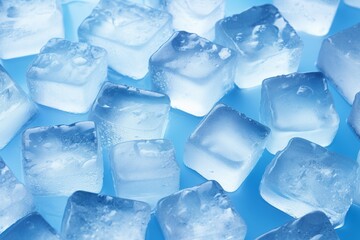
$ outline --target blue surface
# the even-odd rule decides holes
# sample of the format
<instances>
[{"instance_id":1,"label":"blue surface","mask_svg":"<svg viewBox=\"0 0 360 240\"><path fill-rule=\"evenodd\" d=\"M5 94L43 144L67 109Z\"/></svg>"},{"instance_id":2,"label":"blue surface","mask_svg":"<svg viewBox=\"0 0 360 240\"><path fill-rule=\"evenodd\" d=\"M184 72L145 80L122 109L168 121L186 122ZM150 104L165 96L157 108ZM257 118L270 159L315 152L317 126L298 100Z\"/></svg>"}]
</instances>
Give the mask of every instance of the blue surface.
<instances>
[{"instance_id":1,"label":"blue surface","mask_svg":"<svg viewBox=\"0 0 360 240\"><path fill-rule=\"evenodd\" d=\"M236 208L248 226L248 231L246 239L253 239L292 220L291 217L266 203L260 196L258 188L264 169L271 160L273 156L266 151L257 165L238 191L229 194ZM181 188L191 187L206 181L200 175L185 167L182 161L184 143L201 119L173 109L170 113L170 122L167 130L166 137L172 140L176 149L177 159L181 168ZM339 131L329 149L355 160L359 149L360 143L359 139L353 132L346 122L351 108L339 94L330 85L330 90L334 96L335 106L341 118ZM247 90L240 90L236 88L227 95L220 101L244 113L255 120L259 120L260 87ZM28 126L43 126L59 124L67 124L87 119L87 114L75 115L44 107L39 107L39 113ZM303 56L299 71L303 72L316 70L315 64L317 56L323 37L316 37L300 33L305 45ZM17 135L6 148L0 150L0 154L16 175L22 179L21 162L21 148L20 135ZM352 240L360 239L360 207L352 206L348 213L344 227L336 230L341 239ZM330 32L331 34L350 26L360 21L360 9L351 8L341 3ZM34 56L4 61L4 66L19 85L26 91L25 72ZM252 6L271 2L262 0L228 0L227 15L241 12ZM115 82L128 84L144 88L149 88L149 83L147 79L135 82L117 75L111 72L110 79ZM162 240L162 235L158 224L153 217L148 228L147 239ZM109 173L108 171L105 180L104 193L113 194L113 190ZM67 31L69 40L73 37L71 31ZM51 220L52 216L47 214L46 218ZM59 210L52 207L54 211Z\"/></svg>"}]
</instances>

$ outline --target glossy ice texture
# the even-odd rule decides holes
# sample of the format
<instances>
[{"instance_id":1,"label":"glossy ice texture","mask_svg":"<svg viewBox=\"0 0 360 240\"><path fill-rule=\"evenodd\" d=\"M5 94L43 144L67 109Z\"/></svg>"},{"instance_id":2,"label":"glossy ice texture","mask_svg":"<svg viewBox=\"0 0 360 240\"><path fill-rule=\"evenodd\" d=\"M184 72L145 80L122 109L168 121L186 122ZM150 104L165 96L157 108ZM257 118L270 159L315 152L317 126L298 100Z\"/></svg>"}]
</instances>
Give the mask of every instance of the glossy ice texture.
<instances>
[{"instance_id":1,"label":"glossy ice texture","mask_svg":"<svg viewBox=\"0 0 360 240\"><path fill-rule=\"evenodd\" d=\"M101 155L99 152L98 141L95 126L93 122L79 122L69 125L62 125L47 127L39 127L27 129L23 135L23 162L25 181L27 185L34 195L42 195L40 196L53 195L68 196L78 190L83 190L99 192L102 186L103 172L103 164Z\"/></svg>"},{"instance_id":2,"label":"glossy ice texture","mask_svg":"<svg viewBox=\"0 0 360 240\"><path fill-rule=\"evenodd\" d=\"M170 97L172 107L176 108L196 116L203 116L209 112L215 103L227 93L233 87L236 53L228 48L216 44L198 36L199 35L181 31L174 34L150 59L150 72L153 89L166 94Z\"/></svg>"},{"instance_id":3,"label":"glossy ice texture","mask_svg":"<svg viewBox=\"0 0 360 240\"><path fill-rule=\"evenodd\" d=\"M294 137L299 137L307 139L323 146L329 145L332 141L337 132L340 120L333 103L332 97L324 77L321 73L296 73L292 74L279 76L265 80L262 86L260 113L261 122L271 128L271 134L266 148L273 154L285 147L290 139Z\"/></svg>"},{"instance_id":4,"label":"glossy ice texture","mask_svg":"<svg viewBox=\"0 0 360 240\"><path fill-rule=\"evenodd\" d=\"M145 5L151 7L151 8L160 9L164 7L164 4L165 0L128 0L128 1L136 3L142 5L140 4Z\"/></svg>"},{"instance_id":5,"label":"glossy ice texture","mask_svg":"<svg viewBox=\"0 0 360 240\"><path fill-rule=\"evenodd\" d=\"M273 5L268 4L251 8L242 13L227 17L219 21L216 25L216 41L223 45L236 50L238 54L235 82L240 88L248 88L260 85L265 78L296 72L300 62L303 44L296 32Z\"/></svg>"},{"instance_id":6,"label":"glossy ice texture","mask_svg":"<svg viewBox=\"0 0 360 240\"><path fill-rule=\"evenodd\" d=\"M350 6L360 8L360 0L344 0L345 4L349 5Z\"/></svg>"},{"instance_id":7,"label":"glossy ice texture","mask_svg":"<svg viewBox=\"0 0 360 240\"><path fill-rule=\"evenodd\" d=\"M354 100L350 114L347 120L349 125L352 127L356 134L360 137L360 93L357 93Z\"/></svg>"}]
</instances>

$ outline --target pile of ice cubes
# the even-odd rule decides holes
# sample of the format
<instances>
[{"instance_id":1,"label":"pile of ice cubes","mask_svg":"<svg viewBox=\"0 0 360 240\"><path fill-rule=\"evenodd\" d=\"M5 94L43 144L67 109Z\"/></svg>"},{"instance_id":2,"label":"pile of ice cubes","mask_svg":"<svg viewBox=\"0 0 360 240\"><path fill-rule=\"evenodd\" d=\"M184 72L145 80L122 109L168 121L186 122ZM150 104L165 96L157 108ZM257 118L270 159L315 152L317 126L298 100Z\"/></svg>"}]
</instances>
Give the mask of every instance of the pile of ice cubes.
<instances>
[{"instance_id":1,"label":"pile of ice cubes","mask_svg":"<svg viewBox=\"0 0 360 240\"><path fill-rule=\"evenodd\" d=\"M265 151L275 155L264 171L259 186L259 193L266 202L296 219L257 238L261 240L339 239L334 229L343 226L347 212L353 203L360 204L360 168L358 162L327 149L337 135L341 119L335 105L329 85L334 85L336 89L352 107L347 123L360 137L360 24L356 24L325 38L319 50L317 64L318 72L298 72L305 43L301 38L307 34L319 37L328 34L340 0L274 0L272 4L258 5L230 16L225 11L230 0L0 0L0 56L5 66L0 65L0 156L10 147L22 153L21 172L12 172L10 163L19 159L0 159L0 240L15 240L150 239L147 230L153 215L156 219L165 239L245 239L248 228L235 204L236 194L256 166ZM238 105L247 102L224 103L224 98L235 92L244 92L253 90L260 100L259 117L240 111ZM26 80L27 86L10 75L5 63L14 58L34 55L22 78ZM182 116L199 120L186 140L180 138L183 125L174 125L171 121ZM189 186L185 178L190 169L203 181ZM61 116L79 116L62 122L47 120L48 113ZM168 128L178 128L179 137L170 137ZM360 8L360 1L345 0L351 6ZM117 79L126 79L127 85ZM59 219L53 222L49 216Z\"/></svg>"}]
</instances>

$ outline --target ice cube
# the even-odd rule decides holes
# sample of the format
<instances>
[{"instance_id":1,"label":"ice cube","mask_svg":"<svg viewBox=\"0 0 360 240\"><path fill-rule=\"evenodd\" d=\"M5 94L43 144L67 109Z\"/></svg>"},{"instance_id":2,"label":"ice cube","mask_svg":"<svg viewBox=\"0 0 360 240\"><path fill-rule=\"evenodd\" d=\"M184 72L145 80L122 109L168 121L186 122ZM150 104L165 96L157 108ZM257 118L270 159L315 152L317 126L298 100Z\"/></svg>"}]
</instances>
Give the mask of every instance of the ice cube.
<instances>
[{"instance_id":1,"label":"ice cube","mask_svg":"<svg viewBox=\"0 0 360 240\"><path fill-rule=\"evenodd\" d=\"M94 104L90 115L90 119L94 120L97 124L102 145L108 147L115 145L121 142L142 139L159 139L164 137L165 132L168 121L168 117L170 108L170 102L168 97L162 94L130 87L123 85L118 85L108 82L105 83Z\"/></svg>"},{"instance_id":2,"label":"ice cube","mask_svg":"<svg viewBox=\"0 0 360 240\"><path fill-rule=\"evenodd\" d=\"M32 213L23 218L17 222L13 225L0 236L0 240L25 240L23 239L30 240L60 240L59 236L51 226L44 220L42 216L37 213Z\"/></svg>"},{"instance_id":3,"label":"ice cube","mask_svg":"<svg viewBox=\"0 0 360 240\"><path fill-rule=\"evenodd\" d=\"M233 207L229 198L218 183L214 181L209 181L201 185L191 188L184 189L165 198L159 201L155 214L166 240L176 240L195 239L199 240L218 239L236 239L241 240L245 238L247 228L244 222Z\"/></svg>"},{"instance_id":4,"label":"ice cube","mask_svg":"<svg viewBox=\"0 0 360 240\"><path fill-rule=\"evenodd\" d=\"M264 150L267 139L270 129L252 119L251 119L231 108L222 104L218 104L214 108L203 120L191 135L187 141L185 146L184 161L185 165L193 169L206 178L218 181L226 191L235 191L242 183L254 167L262 154Z\"/></svg>"},{"instance_id":5,"label":"ice cube","mask_svg":"<svg viewBox=\"0 0 360 240\"><path fill-rule=\"evenodd\" d=\"M223 45L237 50L238 55L235 82L240 88L248 88L260 85L265 78L295 72L298 68L300 62L303 45L302 41L295 31L286 20L282 17L277 8L269 4L253 7L242 13L225 18L219 21L216 25L216 41Z\"/></svg>"},{"instance_id":6,"label":"ice cube","mask_svg":"<svg viewBox=\"0 0 360 240\"><path fill-rule=\"evenodd\" d=\"M4 161L0 158L0 197L1 201L0 212L0 234L12 224L21 218L28 214L34 210L33 198L22 183L18 181L11 171L6 165Z\"/></svg>"},{"instance_id":7,"label":"ice cube","mask_svg":"<svg viewBox=\"0 0 360 240\"><path fill-rule=\"evenodd\" d=\"M29 55L38 53L41 47L51 38L64 36L62 15L56 0L8 0L0 2L0 58L6 59Z\"/></svg>"},{"instance_id":8,"label":"ice cube","mask_svg":"<svg viewBox=\"0 0 360 240\"><path fill-rule=\"evenodd\" d=\"M259 240L303 240L307 239L326 240L340 240L336 233L327 216L321 212L317 211L308 214L298 219L288 223L278 228L273 230L256 239Z\"/></svg>"},{"instance_id":9,"label":"ice cube","mask_svg":"<svg viewBox=\"0 0 360 240\"><path fill-rule=\"evenodd\" d=\"M149 69L152 81L153 89L166 94L170 97L172 107L176 108L197 116L203 116L209 112L215 103L227 93L233 87L236 53L228 48L216 44L198 36L198 35L181 31L174 34L150 59L150 65Z\"/></svg>"},{"instance_id":10,"label":"ice cube","mask_svg":"<svg viewBox=\"0 0 360 240\"><path fill-rule=\"evenodd\" d=\"M98 195L93 193L78 191L73 194L69 199L65 210L62 225L61 238L68 240L93 239L117 239L136 240L145 239L146 228L150 218L150 206L145 203L137 201L122 199L114 197Z\"/></svg>"},{"instance_id":11,"label":"ice cube","mask_svg":"<svg viewBox=\"0 0 360 240\"><path fill-rule=\"evenodd\" d=\"M90 15L84 21L80 26L78 32L80 41L84 41L94 45L104 47L108 52L109 66L119 73L138 79L143 78L148 71L148 62L150 57L171 35L173 31L171 25L171 15L162 11L120 0L101 0Z\"/></svg>"},{"instance_id":12,"label":"ice cube","mask_svg":"<svg viewBox=\"0 0 360 240\"><path fill-rule=\"evenodd\" d=\"M100 89L102 84L105 80L107 73L107 54L105 50L101 48L89 45L86 43L77 43L58 38L49 40L47 44L42 48L40 53L35 59L31 65L27 73L27 80L31 97L38 103L47 106L74 113L82 113L87 112L90 108Z\"/></svg>"},{"instance_id":13,"label":"ice cube","mask_svg":"<svg viewBox=\"0 0 360 240\"><path fill-rule=\"evenodd\" d=\"M352 127L356 134L360 137L360 92L356 94L355 97L350 114L348 120L347 120L349 125Z\"/></svg>"},{"instance_id":14,"label":"ice cube","mask_svg":"<svg viewBox=\"0 0 360 240\"><path fill-rule=\"evenodd\" d=\"M273 0L274 5L277 6L283 15L292 25L298 31L302 31L309 34L317 36L323 36L327 34L331 26L337 10L340 0Z\"/></svg>"},{"instance_id":15,"label":"ice cube","mask_svg":"<svg viewBox=\"0 0 360 240\"><path fill-rule=\"evenodd\" d=\"M265 170L260 186L260 191L261 195L268 203L294 217L300 217L308 213L319 210L323 212L329 217L332 224L338 227L343 225L345 216L349 208L352 203L355 192L354 182L355 182L358 165L355 161L333 153L322 147L316 144L301 138L293 138L283 151L279 152Z\"/></svg>"},{"instance_id":16,"label":"ice cube","mask_svg":"<svg viewBox=\"0 0 360 240\"><path fill-rule=\"evenodd\" d=\"M182 1L172 0L165 0L166 4L167 11L173 16L173 27L177 30L184 30L193 33L195 33L205 38L212 40L214 37L214 27L216 22L221 19L225 16L225 0L186 0Z\"/></svg>"},{"instance_id":17,"label":"ice cube","mask_svg":"<svg viewBox=\"0 0 360 240\"><path fill-rule=\"evenodd\" d=\"M360 8L360 0L344 0L345 4L349 5L350 6Z\"/></svg>"},{"instance_id":18,"label":"ice cube","mask_svg":"<svg viewBox=\"0 0 360 240\"><path fill-rule=\"evenodd\" d=\"M360 91L360 83L357 76L360 75L360 23L331 36L324 40L321 47L317 63L317 67L334 83L338 90L349 104L353 103L356 93Z\"/></svg>"},{"instance_id":19,"label":"ice cube","mask_svg":"<svg viewBox=\"0 0 360 240\"><path fill-rule=\"evenodd\" d=\"M4 148L7 144L15 135L24 124L27 123L36 112L36 107L32 102L21 89L14 82L3 67L0 64L0 149Z\"/></svg>"},{"instance_id":20,"label":"ice cube","mask_svg":"<svg viewBox=\"0 0 360 240\"><path fill-rule=\"evenodd\" d=\"M164 7L165 3L164 1L166 0L129 0L130 2L137 3L137 4L149 6L149 7L154 8L160 9Z\"/></svg>"},{"instance_id":21,"label":"ice cube","mask_svg":"<svg viewBox=\"0 0 360 240\"><path fill-rule=\"evenodd\" d=\"M329 145L332 141L337 131L340 122L338 114L335 110L331 94L329 90L324 76L320 73L312 72L314 73L297 73L270 78L265 80L262 85L260 113L261 122L271 128L271 132L268 143L266 147L271 153L275 153L285 147L290 139L294 137L299 137L307 139L323 146Z\"/></svg>"},{"instance_id":22,"label":"ice cube","mask_svg":"<svg viewBox=\"0 0 360 240\"><path fill-rule=\"evenodd\" d=\"M158 200L179 190L180 171L175 158L175 150L170 140L160 139L158 140L140 140L121 143L115 146L112 151L111 156L112 173L114 181L114 186L118 197L137 200L146 202L154 208Z\"/></svg>"},{"instance_id":23,"label":"ice cube","mask_svg":"<svg viewBox=\"0 0 360 240\"><path fill-rule=\"evenodd\" d=\"M23 164L25 176L25 182L34 195L38 195L45 196L49 195L68 196L78 190L83 190L99 192L102 186L103 170L103 164L101 155L99 151L97 136L95 126L93 122L79 122L69 125L62 125L46 127L39 127L27 129L23 135Z\"/></svg>"}]
</instances>

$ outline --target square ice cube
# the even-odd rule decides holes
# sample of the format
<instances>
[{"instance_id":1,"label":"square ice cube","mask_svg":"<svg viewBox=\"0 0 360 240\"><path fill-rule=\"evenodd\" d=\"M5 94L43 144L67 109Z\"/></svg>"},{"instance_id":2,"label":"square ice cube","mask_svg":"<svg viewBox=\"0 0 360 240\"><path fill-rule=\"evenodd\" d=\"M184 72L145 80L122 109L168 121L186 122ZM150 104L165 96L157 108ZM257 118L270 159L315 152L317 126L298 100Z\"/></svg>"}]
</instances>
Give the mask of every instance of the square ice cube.
<instances>
[{"instance_id":1,"label":"square ice cube","mask_svg":"<svg viewBox=\"0 0 360 240\"><path fill-rule=\"evenodd\" d=\"M57 37L64 37L62 14L56 0L7 0L5 1L1 1L0 8L0 58L6 59L29 55L38 53L40 49L50 38Z\"/></svg>"},{"instance_id":2,"label":"square ice cube","mask_svg":"<svg viewBox=\"0 0 360 240\"><path fill-rule=\"evenodd\" d=\"M294 137L283 151L277 153L271 163L267 166L260 185L260 192L262 197L269 203L275 207L294 217L300 217L308 213L319 210L323 212L329 217L332 224L338 227L343 225L345 216L352 203L355 192L355 188L354 184L356 177L356 173L358 166L357 162L331 152L321 146L304 139Z\"/></svg>"},{"instance_id":3,"label":"square ice cube","mask_svg":"<svg viewBox=\"0 0 360 240\"><path fill-rule=\"evenodd\" d=\"M102 146L109 147L115 145L121 142L142 139L159 139L164 137L165 132L168 121L168 117L170 108L170 102L168 97L162 94L130 87L123 85L118 85L109 82L105 83L94 104L89 118L96 122L101 140Z\"/></svg>"},{"instance_id":4,"label":"square ice cube","mask_svg":"<svg viewBox=\"0 0 360 240\"><path fill-rule=\"evenodd\" d=\"M165 198L159 201L155 214L166 240L180 240L195 239L199 240L218 239L236 239L241 240L245 238L247 228L244 222L233 207L229 197L224 192L220 185L214 181L208 181L201 185L190 188L184 189Z\"/></svg>"},{"instance_id":5,"label":"square ice cube","mask_svg":"<svg viewBox=\"0 0 360 240\"><path fill-rule=\"evenodd\" d=\"M202 121L188 139L185 146L184 160L184 164L190 168L196 171L206 178L218 181L223 188L227 191L235 191L242 183L252 170L263 153L270 129L265 126L227 106L218 103L214 108Z\"/></svg>"},{"instance_id":6,"label":"square ice cube","mask_svg":"<svg viewBox=\"0 0 360 240\"><path fill-rule=\"evenodd\" d=\"M147 225L150 219L150 206L145 203L137 201L122 199L114 197L98 195L93 193L78 191L73 194L69 199L65 210L62 225L61 235L62 239L70 240L91 239L115 239L138 240L145 239L145 236Z\"/></svg>"},{"instance_id":7,"label":"square ice cube","mask_svg":"<svg viewBox=\"0 0 360 240\"><path fill-rule=\"evenodd\" d=\"M321 212L317 211L308 214L300 218L286 224L263 235L256 240L303 240L307 239L326 240L340 240L336 233L334 229L327 216Z\"/></svg>"},{"instance_id":8,"label":"square ice cube","mask_svg":"<svg viewBox=\"0 0 360 240\"><path fill-rule=\"evenodd\" d=\"M317 36L323 36L327 34L331 26L337 10L340 0L273 0L274 5L277 6L283 15L292 25L298 31L302 31L309 34Z\"/></svg>"},{"instance_id":9,"label":"square ice cube","mask_svg":"<svg viewBox=\"0 0 360 240\"><path fill-rule=\"evenodd\" d=\"M360 0L344 0L345 4L349 5L350 6L360 8Z\"/></svg>"},{"instance_id":10,"label":"square ice cube","mask_svg":"<svg viewBox=\"0 0 360 240\"><path fill-rule=\"evenodd\" d=\"M154 90L167 94L170 98L172 107L176 108L196 116L203 116L208 113L216 102L224 96L227 92L233 88L234 74L236 55L234 51L216 44L198 36L198 35L181 31L174 34L150 59L150 65L149 69L152 81L152 86Z\"/></svg>"},{"instance_id":11,"label":"square ice cube","mask_svg":"<svg viewBox=\"0 0 360 240\"><path fill-rule=\"evenodd\" d=\"M4 148L11 139L12 139L25 123L27 123L37 111L35 106L33 103L22 90L20 87L18 87L8 74L4 68L0 64L0 149Z\"/></svg>"},{"instance_id":12,"label":"square ice cube","mask_svg":"<svg viewBox=\"0 0 360 240\"><path fill-rule=\"evenodd\" d=\"M349 104L353 103L356 93L360 91L360 83L357 76L360 75L360 23L335 34L329 37L323 41L319 54L317 62L317 67L334 83L338 90Z\"/></svg>"},{"instance_id":13,"label":"square ice cube","mask_svg":"<svg viewBox=\"0 0 360 240\"><path fill-rule=\"evenodd\" d=\"M356 134L360 137L360 92L356 94L355 97L350 114L347 120L349 125L352 127Z\"/></svg>"},{"instance_id":14,"label":"square ice cube","mask_svg":"<svg viewBox=\"0 0 360 240\"><path fill-rule=\"evenodd\" d=\"M297 71L301 58L303 44L300 38L290 24L282 17L277 8L269 4L253 7L241 13L220 20L216 25L216 41L223 45L236 50L238 54L235 82L239 88L248 88L260 85L262 81L266 78Z\"/></svg>"},{"instance_id":15,"label":"square ice cube","mask_svg":"<svg viewBox=\"0 0 360 240\"><path fill-rule=\"evenodd\" d=\"M103 172L103 164L101 155L99 150L97 136L95 126L93 122L79 122L69 125L62 125L46 127L39 127L27 129L23 134L23 164L25 176L25 182L34 195L39 195L43 196L50 195L68 196L78 190L83 190L99 192L102 186Z\"/></svg>"},{"instance_id":16,"label":"square ice cube","mask_svg":"<svg viewBox=\"0 0 360 240\"><path fill-rule=\"evenodd\" d=\"M218 20L222 19L225 15L225 8L226 0L185 0L181 1L175 0L165 0L166 4L166 8L169 13L173 16L173 27L177 30L184 30L193 33L195 33L203 37L211 40L214 39L214 30L215 24Z\"/></svg>"},{"instance_id":17,"label":"square ice cube","mask_svg":"<svg viewBox=\"0 0 360 240\"><path fill-rule=\"evenodd\" d=\"M175 158L175 150L170 140L160 139L158 140L140 140L121 143L115 146L110 154L115 191L118 197L147 202L154 208L158 200L179 190L180 171Z\"/></svg>"},{"instance_id":18,"label":"square ice cube","mask_svg":"<svg viewBox=\"0 0 360 240\"><path fill-rule=\"evenodd\" d=\"M31 97L38 103L47 106L74 113L82 113L87 112L90 108L100 89L102 84L105 80L107 73L107 54L105 50L101 48L89 45L86 43L77 43L62 39L51 39L41 50L39 55L35 59L31 65L27 73L27 81Z\"/></svg>"},{"instance_id":19,"label":"square ice cube","mask_svg":"<svg viewBox=\"0 0 360 240\"><path fill-rule=\"evenodd\" d=\"M260 118L262 123L270 127L271 131L268 143L266 147L273 154L285 147L290 139L294 137L299 137L307 139L323 146L329 145L336 134L340 120L334 106L331 94L329 90L324 76L320 73L312 72L314 73L297 73L279 76L267 79L263 82L261 92Z\"/></svg>"},{"instance_id":20,"label":"square ice cube","mask_svg":"<svg viewBox=\"0 0 360 240\"><path fill-rule=\"evenodd\" d=\"M171 25L172 16L165 12L142 5L138 5L127 1L117 0L101 0L90 15L84 21L80 26L78 32L80 42L81 41L89 42L90 44L103 47L108 51L109 66L116 71L122 74L136 79L140 79L144 77L148 71L148 62L150 57L171 35L173 31Z\"/></svg>"}]
</instances>

